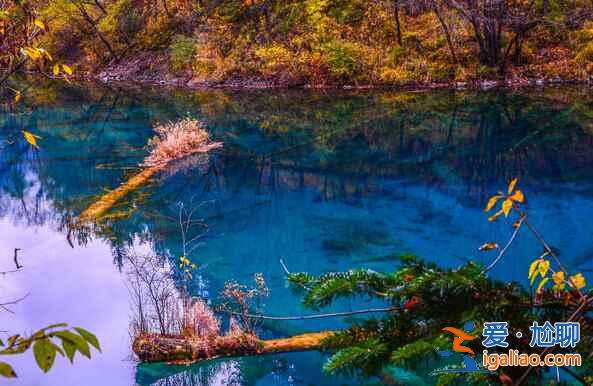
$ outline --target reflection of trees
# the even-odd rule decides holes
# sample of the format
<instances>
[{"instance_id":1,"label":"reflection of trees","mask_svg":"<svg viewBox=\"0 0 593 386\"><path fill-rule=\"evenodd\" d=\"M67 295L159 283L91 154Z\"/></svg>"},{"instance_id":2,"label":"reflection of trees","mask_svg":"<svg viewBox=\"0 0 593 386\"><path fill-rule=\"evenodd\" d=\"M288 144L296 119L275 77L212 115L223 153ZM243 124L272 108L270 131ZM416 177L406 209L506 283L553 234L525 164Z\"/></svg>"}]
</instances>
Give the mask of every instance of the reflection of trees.
<instances>
[{"instance_id":1,"label":"reflection of trees","mask_svg":"<svg viewBox=\"0 0 593 386\"><path fill-rule=\"evenodd\" d=\"M5 111L0 115L1 139L16 138L23 126L44 137L38 157L20 140L0 151L0 210L3 216L33 218L40 223L50 218L40 213L44 199L52 201L54 214L62 225L107 188L115 187L144 154L143 147L154 123L180 117L188 112L205 121L216 137L226 142L221 155L213 158L210 167L192 171L191 162L179 166L156 191L150 187L132 197L117 210L125 214L127 210L141 208L138 213L109 221L100 228L100 235L110 238L116 255L136 236L152 242L156 231L162 231L161 237L169 238L163 220L153 214L168 215L162 203L180 201L192 195L199 199L223 200L224 209L212 207L211 217L252 210L235 206L233 196L286 190L310 189L317 192L322 200L356 200L365 195L379 194L382 188L379 179L409 178L455 194L480 196L488 184L519 174L542 181L590 178L593 171L588 166L593 162L590 107L593 97L584 91L567 89L517 93L394 93L390 92L362 93L253 92L234 94L216 91L174 93L164 96L144 90L126 92L97 88L70 88L65 92L51 85L33 93L30 102L37 106L27 114ZM39 186L37 193L27 196L28 176L34 176ZM6 197L13 197L9 211ZM253 209L262 202L254 199ZM20 207L13 204L24 200Z\"/></svg>"}]
</instances>

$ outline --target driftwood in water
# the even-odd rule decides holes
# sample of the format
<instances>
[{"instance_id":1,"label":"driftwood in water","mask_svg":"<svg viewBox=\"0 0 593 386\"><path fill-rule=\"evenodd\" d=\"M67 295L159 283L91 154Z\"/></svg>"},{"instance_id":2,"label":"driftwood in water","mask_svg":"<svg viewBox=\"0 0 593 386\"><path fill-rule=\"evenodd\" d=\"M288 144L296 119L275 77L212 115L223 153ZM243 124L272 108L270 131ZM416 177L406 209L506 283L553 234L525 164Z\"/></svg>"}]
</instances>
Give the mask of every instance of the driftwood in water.
<instances>
[{"instance_id":1,"label":"driftwood in water","mask_svg":"<svg viewBox=\"0 0 593 386\"><path fill-rule=\"evenodd\" d=\"M334 334L333 332L327 331L326 332L308 333L287 338L267 340L261 340L250 334L246 334L239 336L218 336L211 339L193 339L180 336L165 336L158 334L142 334L133 341L133 350L142 362L194 362L222 357L273 354L271 353L293 352L320 349L322 340Z\"/></svg>"},{"instance_id":2,"label":"driftwood in water","mask_svg":"<svg viewBox=\"0 0 593 386\"><path fill-rule=\"evenodd\" d=\"M115 189L105 194L83 211L79 217L79 222L91 222L101 217L112 208L122 199L127 195L143 186L156 174L167 166L172 160L169 162L147 167L132 177ZM221 147L222 143L218 142L214 142L196 149L193 153L205 153L213 149Z\"/></svg>"}]
</instances>

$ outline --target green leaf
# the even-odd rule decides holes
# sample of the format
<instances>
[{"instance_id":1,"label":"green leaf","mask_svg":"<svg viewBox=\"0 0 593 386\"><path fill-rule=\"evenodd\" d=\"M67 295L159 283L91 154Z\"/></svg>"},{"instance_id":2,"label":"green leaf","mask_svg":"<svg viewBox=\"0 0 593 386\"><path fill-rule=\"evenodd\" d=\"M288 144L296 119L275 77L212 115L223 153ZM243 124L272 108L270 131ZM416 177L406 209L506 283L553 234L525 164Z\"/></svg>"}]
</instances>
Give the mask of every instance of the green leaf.
<instances>
[{"instance_id":1,"label":"green leaf","mask_svg":"<svg viewBox=\"0 0 593 386\"><path fill-rule=\"evenodd\" d=\"M60 331L50 334L62 340L62 344L67 355L70 360L69 353L70 347L64 347L64 341L68 341L70 344L74 345L76 349L83 355L89 358L91 357L90 348L86 340L80 336L70 331Z\"/></svg>"},{"instance_id":2,"label":"green leaf","mask_svg":"<svg viewBox=\"0 0 593 386\"><path fill-rule=\"evenodd\" d=\"M2 376L8 378L17 378L16 374L13 369L10 365L4 362L0 362L0 376Z\"/></svg>"},{"instance_id":3,"label":"green leaf","mask_svg":"<svg viewBox=\"0 0 593 386\"><path fill-rule=\"evenodd\" d=\"M547 277L542 280L541 281L538 286L536 290L536 293L539 293L547 283L549 281L549 277L548 279Z\"/></svg>"},{"instance_id":4,"label":"green leaf","mask_svg":"<svg viewBox=\"0 0 593 386\"><path fill-rule=\"evenodd\" d=\"M90 332L84 329L79 327L75 327L74 329L89 343L93 346L99 351L101 351L100 345L98 340L96 336Z\"/></svg>"},{"instance_id":5,"label":"green leaf","mask_svg":"<svg viewBox=\"0 0 593 386\"><path fill-rule=\"evenodd\" d=\"M73 360L76 352L76 345L70 341L65 339L62 339L62 346L67 357L72 364Z\"/></svg>"},{"instance_id":6,"label":"green leaf","mask_svg":"<svg viewBox=\"0 0 593 386\"><path fill-rule=\"evenodd\" d=\"M38 366L42 371L47 372L50 370L53 365L55 360L57 349L58 347L48 338L42 338L44 339L37 340L33 346L33 353Z\"/></svg>"},{"instance_id":7,"label":"green leaf","mask_svg":"<svg viewBox=\"0 0 593 386\"><path fill-rule=\"evenodd\" d=\"M64 328L68 326L66 323L56 323L58 324L53 324L46 327L40 330L41 331L46 331L50 329L60 328Z\"/></svg>"}]
</instances>

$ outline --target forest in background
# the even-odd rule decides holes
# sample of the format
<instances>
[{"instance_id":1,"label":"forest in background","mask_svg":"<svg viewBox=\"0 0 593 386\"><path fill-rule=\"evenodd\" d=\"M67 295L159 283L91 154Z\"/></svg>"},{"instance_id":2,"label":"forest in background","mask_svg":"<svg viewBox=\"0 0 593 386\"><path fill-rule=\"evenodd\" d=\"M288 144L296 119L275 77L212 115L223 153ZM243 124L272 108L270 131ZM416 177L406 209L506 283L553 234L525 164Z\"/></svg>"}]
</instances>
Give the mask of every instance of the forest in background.
<instances>
[{"instance_id":1,"label":"forest in background","mask_svg":"<svg viewBox=\"0 0 593 386\"><path fill-rule=\"evenodd\" d=\"M593 73L593 0L398 0L378 1L356 0L151 0L2 0L0 4L3 53L0 58L0 68L11 68L10 49L27 47L26 38L35 33L35 43L74 69L76 76L98 77L104 80L119 80L192 85L231 84L246 86L418 85L489 80L503 80L515 84L525 83L529 79L575 81L588 81ZM40 61L31 61L22 66L44 71Z\"/></svg>"}]
</instances>

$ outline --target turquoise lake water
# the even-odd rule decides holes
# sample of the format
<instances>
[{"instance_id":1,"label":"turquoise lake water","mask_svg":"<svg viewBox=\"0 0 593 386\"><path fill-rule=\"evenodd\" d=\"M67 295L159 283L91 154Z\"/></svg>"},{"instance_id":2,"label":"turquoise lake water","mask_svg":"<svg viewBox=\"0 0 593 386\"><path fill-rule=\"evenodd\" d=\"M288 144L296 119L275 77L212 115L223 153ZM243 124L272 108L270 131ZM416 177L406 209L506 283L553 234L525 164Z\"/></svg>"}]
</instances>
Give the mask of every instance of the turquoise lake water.
<instances>
[{"instance_id":1,"label":"turquoise lake water","mask_svg":"<svg viewBox=\"0 0 593 386\"><path fill-rule=\"evenodd\" d=\"M11 384L20 386L137 385L359 385L364 381L324 375L320 369L326 356L317 352L222 360L192 366L138 365L131 359L128 325L132 311L123 268L130 250L153 251L161 255L180 256L181 243L177 220L177 203L199 203L201 243L189 257L200 266L191 290L214 301L228 279L250 284L254 273L262 272L271 290L264 312L270 315L307 315L298 298L286 285L280 259L292 270L316 273L362 267L385 271L395 269L394 253L410 252L449 268L472 260L488 264L496 252L478 252L478 246L487 241L505 242L512 230L508 221L489 223L482 209L489 196L504 188L510 179L518 176L532 221L560 253L569 270L580 270L593 280L593 94L590 89L569 88L519 91L461 92L197 91L178 91L49 85L29 91L18 108L0 110L0 254L0 271L11 269L13 248L19 248L24 271L0 278L3 300L31 294L13 308L14 314L0 313L1 330L24 333L57 321L82 326L96 333L104 349L91 360L78 359L73 367L61 359L47 376L34 366L31 354L11 361L21 377ZM117 215L92 234L75 236L72 249L67 239L67 224L107 189L113 189L132 175L147 152L145 146L156 124L189 116L200 119L224 146L204 159L189 159L175 165L115 208ZM498 279L526 282L528 263L541 254L541 246L526 232L491 273ZM303 332L344 327L352 318L263 324L261 332L264 337L281 337ZM431 384L431 380L401 369L401 384ZM40 136L38 150L33 149L21 137L21 129ZM350 310L361 304L342 302L330 310Z\"/></svg>"}]
</instances>

